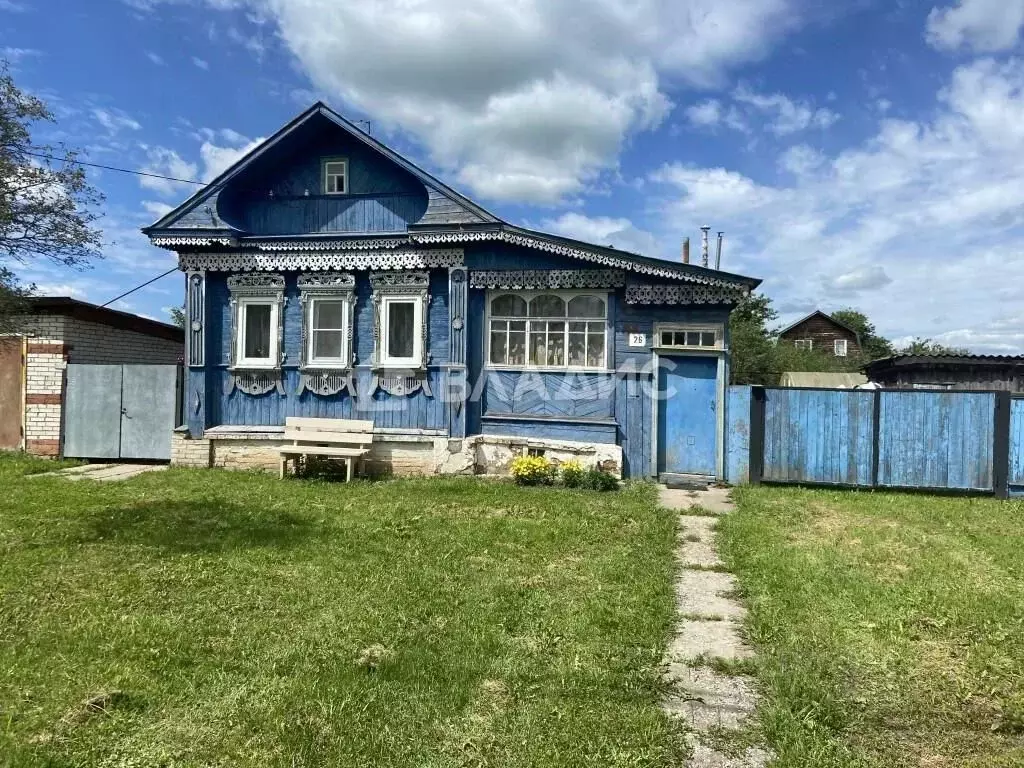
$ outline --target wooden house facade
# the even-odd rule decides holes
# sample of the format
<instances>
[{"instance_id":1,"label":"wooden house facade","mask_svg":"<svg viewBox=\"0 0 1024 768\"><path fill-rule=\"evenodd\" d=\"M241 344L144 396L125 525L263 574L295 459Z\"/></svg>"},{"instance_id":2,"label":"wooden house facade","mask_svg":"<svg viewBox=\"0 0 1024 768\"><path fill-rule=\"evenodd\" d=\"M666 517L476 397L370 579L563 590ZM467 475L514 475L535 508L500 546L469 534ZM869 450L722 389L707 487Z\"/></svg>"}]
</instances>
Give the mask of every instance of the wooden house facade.
<instances>
[{"instance_id":1,"label":"wooden house facade","mask_svg":"<svg viewBox=\"0 0 1024 768\"><path fill-rule=\"evenodd\" d=\"M870 362L864 369L870 379L884 387L896 389L936 389L962 391L1007 391L1013 393L1024 393L1024 356L973 355L898 355Z\"/></svg>"},{"instance_id":2,"label":"wooden house facade","mask_svg":"<svg viewBox=\"0 0 1024 768\"><path fill-rule=\"evenodd\" d=\"M575 457L628 477L680 474L722 478L728 313L760 281L703 267L660 260L513 226L451 189L319 102L296 118L198 193L144 231L154 244L175 251L186 278L186 419L175 435L175 463L205 466L274 467L287 416L373 419L374 447L369 467L383 472L432 474L505 471L512 457L530 451L561 459Z\"/></svg>"},{"instance_id":3,"label":"wooden house facade","mask_svg":"<svg viewBox=\"0 0 1024 768\"><path fill-rule=\"evenodd\" d=\"M859 355L861 350L859 336L856 331L820 310L817 310L780 331L779 338L784 341L800 348L818 351L825 355L836 357L853 357Z\"/></svg>"}]
</instances>

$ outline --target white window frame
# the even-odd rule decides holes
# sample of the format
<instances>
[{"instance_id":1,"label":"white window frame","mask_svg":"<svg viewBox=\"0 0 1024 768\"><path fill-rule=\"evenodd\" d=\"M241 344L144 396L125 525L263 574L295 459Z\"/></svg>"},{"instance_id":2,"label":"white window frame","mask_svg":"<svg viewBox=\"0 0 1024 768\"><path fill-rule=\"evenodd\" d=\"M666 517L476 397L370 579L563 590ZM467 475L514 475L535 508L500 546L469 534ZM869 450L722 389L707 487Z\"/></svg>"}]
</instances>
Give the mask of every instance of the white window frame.
<instances>
[{"instance_id":1,"label":"white window frame","mask_svg":"<svg viewBox=\"0 0 1024 768\"><path fill-rule=\"evenodd\" d=\"M833 352L835 357L848 357L848 339L834 339Z\"/></svg>"},{"instance_id":2,"label":"white window frame","mask_svg":"<svg viewBox=\"0 0 1024 768\"><path fill-rule=\"evenodd\" d=\"M663 350L678 350L700 352L720 351L725 350L724 325L712 323L656 323L654 330L654 347ZM713 346L682 344L663 344L663 336L665 332L676 333L714 333L715 341Z\"/></svg>"},{"instance_id":3,"label":"white window frame","mask_svg":"<svg viewBox=\"0 0 1024 768\"><path fill-rule=\"evenodd\" d=\"M278 300L272 297L254 297L242 297L237 300L237 309L236 367L251 369L274 369L279 367L279 325L280 317ZM245 321L247 309L251 306L270 306L270 355L266 358L245 358L246 325Z\"/></svg>"},{"instance_id":4,"label":"white window frame","mask_svg":"<svg viewBox=\"0 0 1024 768\"><path fill-rule=\"evenodd\" d=\"M322 172L323 194L328 195L343 195L348 194L349 187L348 180L349 163L347 158L341 157L325 158L322 161ZM341 177L343 180L343 188L339 191L330 191L329 178L338 176L338 174L329 172L330 165L343 165L343 171Z\"/></svg>"},{"instance_id":5,"label":"white window frame","mask_svg":"<svg viewBox=\"0 0 1024 768\"><path fill-rule=\"evenodd\" d=\"M423 346L424 301L421 296L401 295L383 296L381 300L381 319L379 367L388 368L400 368L405 369L419 367L423 358ZM413 321L413 353L411 357L391 357L388 353L388 348L390 313L390 307L395 304L413 304L414 308Z\"/></svg>"},{"instance_id":6,"label":"white window frame","mask_svg":"<svg viewBox=\"0 0 1024 768\"><path fill-rule=\"evenodd\" d=\"M496 370L563 371L586 372L607 372L612 355L609 291L586 289L575 290L541 289L521 290L489 289L486 296L485 329L486 340L485 349L485 368ZM567 313L569 301L577 296L592 296L600 299L604 302L605 312L604 318L572 318L567 314L560 317L531 317L528 312L525 317L507 318L503 316L494 317L491 312L492 300L504 295L512 295L523 299L528 305L532 299L542 295L556 295L565 302ZM526 325L526 351L524 364L497 364L491 362L491 319L503 320L524 321ZM572 322L594 323L603 321L604 337L603 366L569 365L569 327ZM564 322L564 348L565 364L559 366L545 365L535 365L530 362L530 349L531 321L546 322Z\"/></svg>"},{"instance_id":7,"label":"white window frame","mask_svg":"<svg viewBox=\"0 0 1024 768\"><path fill-rule=\"evenodd\" d=\"M350 349L349 340L350 336L349 317L350 312L349 299L338 296L311 296L308 302L307 317L307 323L308 333L306 355L306 366L313 368L347 368L349 364ZM342 305L342 325L340 329L319 329L315 326L316 306L321 303L337 303ZM318 330L327 330L341 333L341 355L337 357L315 357L315 338Z\"/></svg>"},{"instance_id":8,"label":"white window frame","mask_svg":"<svg viewBox=\"0 0 1024 768\"><path fill-rule=\"evenodd\" d=\"M813 339L807 338L809 339L796 339L793 343L795 348L809 351L813 351Z\"/></svg>"}]
</instances>

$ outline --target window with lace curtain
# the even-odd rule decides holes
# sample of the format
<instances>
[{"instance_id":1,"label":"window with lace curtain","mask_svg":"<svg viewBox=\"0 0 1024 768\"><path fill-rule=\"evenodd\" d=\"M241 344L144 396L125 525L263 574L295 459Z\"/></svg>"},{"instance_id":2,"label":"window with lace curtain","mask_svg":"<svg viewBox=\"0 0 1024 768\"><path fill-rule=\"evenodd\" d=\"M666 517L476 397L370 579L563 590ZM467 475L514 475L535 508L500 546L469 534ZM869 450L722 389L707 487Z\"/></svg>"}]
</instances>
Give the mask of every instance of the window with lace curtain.
<instances>
[{"instance_id":1,"label":"window with lace curtain","mask_svg":"<svg viewBox=\"0 0 1024 768\"><path fill-rule=\"evenodd\" d=\"M607 365L607 295L603 293L563 291L496 291L489 298L489 334L488 361L492 367L526 367L568 369L605 369Z\"/></svg>"}]
</instances>

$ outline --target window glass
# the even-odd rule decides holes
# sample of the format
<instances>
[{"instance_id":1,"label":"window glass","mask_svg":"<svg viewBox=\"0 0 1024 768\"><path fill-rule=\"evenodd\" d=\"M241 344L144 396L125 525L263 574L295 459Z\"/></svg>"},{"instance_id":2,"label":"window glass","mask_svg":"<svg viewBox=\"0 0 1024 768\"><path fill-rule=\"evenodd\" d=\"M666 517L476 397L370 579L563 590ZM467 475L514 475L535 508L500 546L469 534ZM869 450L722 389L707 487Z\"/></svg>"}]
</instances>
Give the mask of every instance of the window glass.
<instances>
[{"instance_id":1,"label":"window glass","mask_svg":"<svg viewBox=\"0 0 1024 768\"><path fill-rule=\"evenodd\" d=\"M701 346L710 347L714 347L716 344L716 333L708 331L701 332Z\"/></svg>"},{"instance_id":2,"label":"window glass","mask_svg":"<svg viewBox=\"0 0 1024 768\"><path fill-rule=\"evenodd\" d=\"M347 163L342 161L325 162L325 190L327 194L337 194L346 192L346 179Z\"/></svg>"},{"instance_id":3,"label":"window glass","mask_svg":"<svg viewBox=\"0 0 1024 768\"><path fill-rule=\"evenodd\" d=\"M407 359L414 356L415 313L415 302L389 302L387 306L387 345L386 356L393 359L398 358Z\"/></svg>"},{"instance_id":4,"label":"window glass","mask_svg":"<svg viewBox=\"0 0 1024 768\"><path fill-rule=\"evenodd\" d=\"M272 307L268 304L245 304L244 309L244 358L249 359L269 359L271 355L270 343L271 339L271 315Z\"/></svg>"},{"instance_id":5,"label":"window glass","mask_svg":"<svg viewBox=\"0 0 1024 768\"><path fill-rule=\"evenodd\" d=\"M526 361L527 344L526 346L527 325L526 321L510 321L509 326L508 349L508 364L515 365L524 365Z\"/></svg>"},{"instance_id":6,"label":"window glass","mask_svg":"<svg viewBox=\"0 0 1024 768\"><path fill-rule=\"evenodd\" d=\"M313 304L312 333L312 356L313 360L324 359L341 360L344 356L344 322L345 302L332 300L315 300Z\"/></svg>"},{"instance_id":7,"label":"window glass","mask_svg":"<svg viewBox=\"0 0 1024 768\"><path fill-rule=\"evenodd\" d=\"M493 299L491 306L491 315L498 317L525 317L527 314L527 303L523 298L510 294L505 294Z\"/></svg>"},{"instance_id":8,"label":"window glass","mask_svg":"<svg viewBox=\"0 0 1024 768\"><path fill-rule=\"evenodd\" d=\"M529 313L531 317L564 317L566 313L565 303L561 297L553 294L543 294L532 299L529 304Z\"/></svg>"},{"instance_id":9,"label":"window glass","mask_svg":"<svg viewBox=\"0 0 1024 768\"><path fill-rule=\"evenodd\" d=\"M568 308L568 316L576 318L603 318L605 315L605 302L600 298L596 296L583 295L574 297L569 301Z\"/></svg>"}]
</instances>

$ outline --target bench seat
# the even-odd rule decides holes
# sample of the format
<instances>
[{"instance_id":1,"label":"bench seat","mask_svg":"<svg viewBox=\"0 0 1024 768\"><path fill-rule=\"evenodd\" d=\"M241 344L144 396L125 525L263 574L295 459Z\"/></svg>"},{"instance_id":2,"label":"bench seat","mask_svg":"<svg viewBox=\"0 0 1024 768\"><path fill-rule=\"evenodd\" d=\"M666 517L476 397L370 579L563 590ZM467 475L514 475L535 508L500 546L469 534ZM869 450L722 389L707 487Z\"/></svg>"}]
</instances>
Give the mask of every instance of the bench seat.
<instances>
[{"instance_id":1,"label":"bench seat","mask_svg":"<svg viewBox=\"0 0 1024 768\"><path fill-rule=\"evenodd\" d=\"M281 458L280 475L282 479L286 476L288 460L292 460L293 466L297 471L300 457L321 456L340 458L346 462L346 473L348 481L352 479L355 462L370 451L373 439L373 421L313 418L287 417L285 428L285 439L292 442L279 448Z\"/></svg>"}]
</instances>

